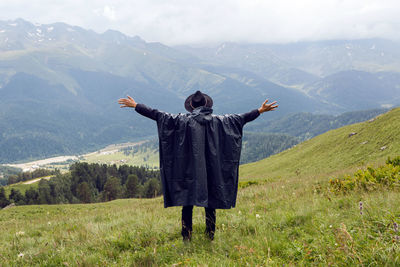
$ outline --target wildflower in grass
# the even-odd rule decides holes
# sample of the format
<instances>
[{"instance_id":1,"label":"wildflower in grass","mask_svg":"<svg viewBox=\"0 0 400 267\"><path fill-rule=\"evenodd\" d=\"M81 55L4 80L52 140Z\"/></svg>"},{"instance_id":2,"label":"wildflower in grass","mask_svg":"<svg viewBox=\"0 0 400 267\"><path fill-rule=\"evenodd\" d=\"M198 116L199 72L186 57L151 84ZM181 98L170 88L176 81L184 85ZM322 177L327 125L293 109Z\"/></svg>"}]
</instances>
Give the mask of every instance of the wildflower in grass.
<instances>
[{"instance_id":1,"label":"wildflower in grass","mask_svg":"<svg viewBox=\"0 0 400 267\"><path fill-rule=\"evenodd\" d=\"M256 218L260 218L261 216L258 214L256 214Z\"/></svg>"},{"instance_id":2,"label":"wildflower in grass","mask_svg":"<svg viewBox=\"0 0 400 267\"><path fill-rule=\"evenodd\" d=\"M21 236L25 234L25 232L23 231L18 231L20 232L16 232L16 236Z\"/></svg>"},{"instance_id":3,"label":"wildflower in grass","mask_svg":"<svg viewBox=\"0 0 400 267\"><path fill-rule=\"evenodd\" d=\"M363 202L360 201L359 203L360 215L363 215Z\"/></svg>"},{"instance_id":4,"label":"wildflower in grass","mask_svg":"<svg viewBox=\"0 0 400 267\"><path fill-rule=\"evenodd\" d=\"M23 253L19 253L18 256L19 257L21 258L25 256L24 255Z\"/></svg>"}]
</instances>

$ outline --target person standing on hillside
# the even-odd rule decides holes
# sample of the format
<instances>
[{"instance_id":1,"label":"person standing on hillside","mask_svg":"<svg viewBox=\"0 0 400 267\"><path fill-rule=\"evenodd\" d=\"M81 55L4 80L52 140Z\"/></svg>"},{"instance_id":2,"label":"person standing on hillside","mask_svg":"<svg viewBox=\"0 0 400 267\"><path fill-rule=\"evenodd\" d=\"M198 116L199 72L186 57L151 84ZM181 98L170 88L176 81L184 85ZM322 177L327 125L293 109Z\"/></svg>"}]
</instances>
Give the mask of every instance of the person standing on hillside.
<instances>
[{"instance_id":1,"label":"person standing on hillside","mask_svg":"<svg viewBox=\"0 0 400 267\"><path fill-rule=\"evenodd\" d=\"M185 114L171 114L151 108L143 104L137 104L134 99L129 96L117 100L121 107L127 107L134 108L140 114L157 122L159 142L160 170L165 207L182 206L182 232L183 240L190 240L192 233L192 216L193 206L205 207L206 216L206 234L212 241L214 237L216 220L216 209L228 209L235 207L238 187L238 171L242 140L242 130L245 124L255 119L262 113L275 110L278 106L275 102L268 104L268 98L259 108L240 115L234 114L221 116L212 114L213 99L200 91L197 91L186 99L184 106L189 113Z\"/></svg>"}]
</instances>

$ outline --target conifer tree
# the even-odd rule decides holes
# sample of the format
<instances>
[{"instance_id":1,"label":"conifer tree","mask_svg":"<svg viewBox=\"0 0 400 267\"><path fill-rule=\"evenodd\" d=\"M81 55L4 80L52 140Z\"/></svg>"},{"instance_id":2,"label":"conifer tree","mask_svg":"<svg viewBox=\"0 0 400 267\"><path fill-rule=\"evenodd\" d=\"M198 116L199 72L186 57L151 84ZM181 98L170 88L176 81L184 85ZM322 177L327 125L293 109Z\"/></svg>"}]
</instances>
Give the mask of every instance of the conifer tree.
<instances>
[{"instance_id":1,"label":"conifer tree","mask_svg":"<svg viewBox=\"0 0 400 267\"><path fill-rule=\"evenodd\" d=\"M152 198L155 197L161 193L160 191L160 184L158 180L154 178L151 178L144 186L144 197L148 198Z\"/></svg>"},{"instance_id":2,"label":"conifer tree","mask_svg":"<svg viewBox=\"0 0 400 267\"><path fill-rule=\"evenodd\" d=\"M39 196L38 191L31 187L25 191L25 198L26 204L30 205L34 204L38 204L38 200Z\"/></svg>"},{"instance_id":3,"label":"conifer tree","mask_svg":"<svg viewBox=\"0 0 400 267\"><path fill-rule=\"evenodd\" d=\"M129 198L138 197L139 189L139 183L137 175L132 174L128 176L127 181L125 185L126 189L126 196Z\"/></svg>"},{"instance_id":4,"label":"conifer tree","mask_svg":"<svg viewBox=\"0 0 400 267\"><path fill-rule=\"evenodd\" d=\"M23 205L25 204L25 200L24 197L18 189L16 189L12 188L9 197L10 202L11 200L17 205Z\"/></svg>"},{"instance_id":5,"label":"conifer tree","mask_svg":"<svg viewBox=\"0 0 400 267\"><path fill-rule=\"evenodd\" d=\"M79 184L77 188L77 197L84 203L90 203L92 199L92 196L90 188L87 182L83 182Z\"/></svg>"},{"instance_id":6,"label":"conifer tree","mask_svg":"<svg viewBox=\"0 0 400 267\"><path fill-rule=\"evenodd\" d=\"M10 204L10 203L5 194L5 191L3 187L0 187L0 208L3 208Z\"/></svg>"},{"instance_id":7,"label":"conifer tree","mask_svg":"<svg viewBox=\"0 0 400 267\"><path fill-rule=\"evenodd\" d=\"M121 188L120 181L118 178L114 177L110 177L107 181L104 187L104 193L105 201L110 201L118 198L120 194Z\"/></svg>"}]
</instances>

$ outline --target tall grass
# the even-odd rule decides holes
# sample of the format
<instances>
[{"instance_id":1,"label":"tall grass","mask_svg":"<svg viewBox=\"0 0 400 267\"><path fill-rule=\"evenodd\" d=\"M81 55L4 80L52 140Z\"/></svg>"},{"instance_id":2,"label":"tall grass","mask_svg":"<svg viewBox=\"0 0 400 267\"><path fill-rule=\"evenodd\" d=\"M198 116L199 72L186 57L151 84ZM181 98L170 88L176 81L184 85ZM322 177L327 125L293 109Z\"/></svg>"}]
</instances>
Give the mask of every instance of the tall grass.
<instances>
[{"instance_id":1,"label":"tall grass","mask_svg":"<svg viewBox=\"0 0 400 267\"><path fill-rule=\"evenodd\" d=\"M24 206L0 211L0 230L2 234L0 238L0 260L4 266L54 265L77 266L105 265L110 266L193 265L229 266L236 265L337 265L369 265L400 264L399 242L395 240L394 222L400 223L399 192L387 191L366 194L360 192L348 195L331 195L325 186L308 181L297 180L292 182L282 181L261 185L252 185L240 190L238 197L238 207L232 210L217 210L217 229L215 241L209 241L204 235L204 210L197 207L194 211L194 231L192 243L183 243L180 234L180 208L162 208L162 198L147 200L133 199L86 205ZM360 216L359 205L362 200L364 212Z\"/></svg>"}]
</instances>

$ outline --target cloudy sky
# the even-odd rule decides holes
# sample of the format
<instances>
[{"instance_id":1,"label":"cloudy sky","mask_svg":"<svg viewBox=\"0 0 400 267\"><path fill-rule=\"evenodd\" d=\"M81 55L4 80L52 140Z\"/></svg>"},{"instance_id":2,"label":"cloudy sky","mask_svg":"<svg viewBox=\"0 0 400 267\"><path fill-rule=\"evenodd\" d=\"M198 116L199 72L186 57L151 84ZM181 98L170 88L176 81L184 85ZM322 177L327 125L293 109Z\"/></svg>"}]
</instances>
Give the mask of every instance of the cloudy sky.
<instances>
[{"instance_id":1,"label":"cloudy sky","mask_svg":"<svg viewBox=\"0 0 400 267\"><path fill-rule=\"evenodd\" d=\"M33 22L46 24L60 21L101 32L111 28L132 36L138 35L147 41L158 41L169 45L201 43L212 43L225 41L246 42L288 42L309 40L370 38L377 37L400 40L400 0L83 0L0 0L0 20L22 18Z\"/></svg>"}]
</instances>

